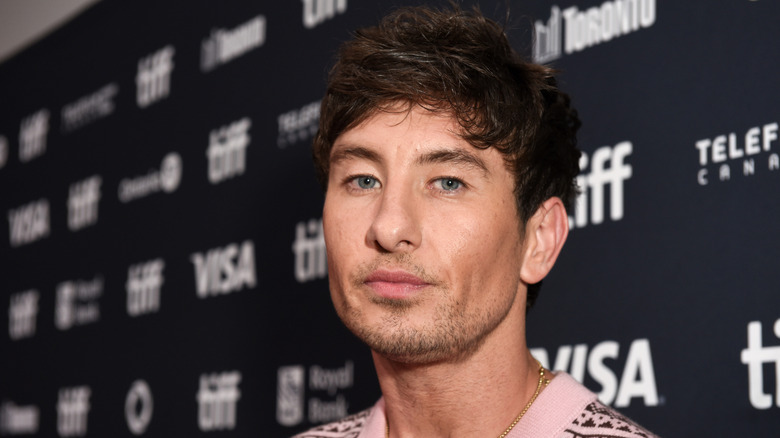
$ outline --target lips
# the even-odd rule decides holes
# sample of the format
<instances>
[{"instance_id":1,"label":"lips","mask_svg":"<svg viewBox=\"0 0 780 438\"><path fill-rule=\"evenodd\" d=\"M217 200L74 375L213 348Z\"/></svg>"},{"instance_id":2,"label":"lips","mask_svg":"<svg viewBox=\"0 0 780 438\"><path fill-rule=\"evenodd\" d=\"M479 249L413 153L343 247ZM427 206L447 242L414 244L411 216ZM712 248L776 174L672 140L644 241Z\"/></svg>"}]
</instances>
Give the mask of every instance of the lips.
<instances>
[{"instance_id":1,"label":"lips","mask_svg":"<svg viewBox=\"0 0 780 438\"><path fill-rule=\"evenodd\" d=\"M430 284L418 277L405 271L376 270L365 279L364 283L369 287L378 295L385 298L394 299L401 299L408 298L421 290Z\"/></svg>"}]
</instances>

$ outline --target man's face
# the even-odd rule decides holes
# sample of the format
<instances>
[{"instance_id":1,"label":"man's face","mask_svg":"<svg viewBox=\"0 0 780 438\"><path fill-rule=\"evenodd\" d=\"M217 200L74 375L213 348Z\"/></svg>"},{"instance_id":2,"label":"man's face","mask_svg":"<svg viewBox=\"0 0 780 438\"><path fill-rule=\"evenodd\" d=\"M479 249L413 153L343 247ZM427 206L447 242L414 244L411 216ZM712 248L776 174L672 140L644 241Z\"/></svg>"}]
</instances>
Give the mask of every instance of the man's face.
<instances>
[{"instance_id":1,"label":"man's face","mask_svg":"<svg viewBox=\"0 0 780 438\"><path fill-rule=\"evenodd\" d=\"M474 351L485 337L504 321L513 305L525 309L525 293L517 294L521 287L520 270L523 241L513 190L514 180L500 153L493 148L482 150L472 146L458 136L459 126L451 117L415 108L410 112L379 112L360 125L345 132L336 139L330 157L330 171L323 215L331 294L337 312L346 325L375 351L392 359L412 363L424 363L462 357Z\"/></svg>"}]
</instances>

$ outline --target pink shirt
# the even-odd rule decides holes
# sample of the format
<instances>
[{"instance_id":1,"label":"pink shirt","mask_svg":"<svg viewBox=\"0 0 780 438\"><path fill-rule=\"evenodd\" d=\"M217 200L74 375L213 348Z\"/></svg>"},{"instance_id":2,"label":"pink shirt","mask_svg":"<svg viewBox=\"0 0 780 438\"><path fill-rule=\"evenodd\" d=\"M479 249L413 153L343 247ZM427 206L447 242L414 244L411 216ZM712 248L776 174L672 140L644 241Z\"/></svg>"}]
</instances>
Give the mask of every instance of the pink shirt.
<instances>
[{"instance_id":1,"label":"pink shirt","mask_svg":"<svg viewBox=\"0 0 780 438\"><path fill-rule=\"evenodd\" d=\"M508 434L506 438L575 438L589 436L608 436L618 438L652 438L656 436L610 408L598 402L597 396L564 372L558 372L553 380L540 394L520 421ZM380 399L371 409L346 418L341 421L318 427L298 435L293 438L384 438L386 423L384 398Z\"/></svg>"}]
</instances>

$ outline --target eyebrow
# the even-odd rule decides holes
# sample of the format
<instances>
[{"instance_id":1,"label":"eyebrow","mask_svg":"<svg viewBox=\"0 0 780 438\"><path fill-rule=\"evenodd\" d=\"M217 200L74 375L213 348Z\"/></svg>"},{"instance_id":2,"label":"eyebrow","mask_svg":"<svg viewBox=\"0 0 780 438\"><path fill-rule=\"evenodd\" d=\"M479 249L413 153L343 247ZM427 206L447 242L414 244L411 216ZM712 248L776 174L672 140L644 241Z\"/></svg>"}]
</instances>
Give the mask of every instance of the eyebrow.
<instances>
[{"instance_id":1,"label":"eyebrow","mask_svg":"<svg viewBox=\"0 0 780 438\"><path fill-rule=\"evenodd\" d=\"M452 149L442 149L429 152L419 157L416 161L417 165L436 164L443 164L464 165L468 167L472 167L482 171L484 175L489 173L487 166L483 160L477 156L462 150Z\"/></svg>"},{"instance_id":2,"label":"eyebrow","mask_svg":"<svg viewBox=\"0 0 780 438\"><path fill-rule=\"evenodd\" d=\"M349 146L340 148L332 152L330 159L330 165L342 161L352 159L365 159L377 163L382 163L383 160L379 154L367 148L360 146Z\"/></svg>"},{"instance_id":3,"label":"eyebrow","mask_svg":"<svg viewBox=\"0 0 780 438\"><path fill-rule=\"evenodd\" d=\"M483 160L477 156L462 150L454 149L438 149L426 153L420 156L415 160L415 164L422 166L423 165L438 164L463 165L480 170L485 175L489 174L487 166ZM384 160L378 153L365 147L354 145L341 147L333 151L329 161L331 165L338 162L353 159L363 159L371 161L378 164L382 164Z\"/></svg>"}]
</instances>

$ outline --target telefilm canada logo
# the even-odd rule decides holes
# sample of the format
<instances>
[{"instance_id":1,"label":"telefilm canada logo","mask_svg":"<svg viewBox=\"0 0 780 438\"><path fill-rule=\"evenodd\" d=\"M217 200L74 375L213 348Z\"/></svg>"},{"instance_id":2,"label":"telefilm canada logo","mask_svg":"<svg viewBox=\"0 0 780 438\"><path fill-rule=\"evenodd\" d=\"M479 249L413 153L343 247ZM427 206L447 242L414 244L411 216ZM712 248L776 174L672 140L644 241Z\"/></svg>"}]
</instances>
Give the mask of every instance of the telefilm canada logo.
<instances>
[{"instance_id":1,"label":"telefilm canada logo","mask_svg":"<svg viewBox=\"0 0 780 438\"><path fill-rule=\"evenodd\" d=\"M644 338L632 341L624 355L620 353L626 351L618 342L610 340L601 342L591 347L586 344L564 345L558 347L554 362L550 362L550 356L545 348L532 348L531 352L547 369L565 371L581 383L585 381L586 374L601 386L598 396L603 403L620 408L628 407L634 399L640 399L645 406L658 406L660 402L649 340ZM615 370L613 363L624 356L625 360L622 370Z\"/></svg>"},{"instance_id":2,"label":"telefilm canada logo","mask_svg":"<svg viewBox=\"0 0 780 438\"><path fill-rule=\"evenodd\" d=\"M298 143L304 143L308 144L317 132L320 115L320 111L321 101L318 100L307 104L297 109L280 114L277 118L278 127L277 142L277 147L283 149L291 145Z\"/></svg>"},{"instance_id":3,"label":"telefilm canada logo","mask_svg":"<svg viewBox=\"0 0 780 438\"><path fill-rule=\"evenodd\" d=\"M311 365L308 369L308 387L309 397L307 398L306 367L302 365L292 365L279 367L277 375L277 405L276 416L278 424L289 427L296 426L307 420L311 424L324 423L337 420L347 415L349 403L343 391L354 386L354 363L348 359L342 367L328 368L317 365Z\"/></svg>"},{"instance_id":4,"label":"telefilm canada logo","mask_svg":"<svg viewBox=\"0 0 780 438\"><path fill-rule=\"evenodd\" d=\"M111 83L88 95L80 98L75 102L65 105L61 111L61 130L65 133L70 132L85 126L110 115L114 112L116 106L114 100L119 91L119 86L115 83Z\"/></svg>"},{"instance_id":5,"label":"telefilm canada logo","mask_svg":"<svg viewBox=\"0 0 780 438\"><path fill-rule=\"evenodd\" d=\"M704 138L695 142L695 147L697 152L699 168L696 179L700 186L706 186L712 183L722 183L731 181L733 177L740 174L744 177L754 176L758 172L773 172L780 169L780 155L771 149L777 145L779 125L776 121L762 125L754 126L740 132L735 131L725 134L720 134L710 138Z\"/></svg>"},{"instance_id":6,"label":"telefilm canada logo","mask_svg":"<svg viewBox=\"0 0 780 438\"><path fill-rule=\"evenodd\" d=\"M774 406L780 408L780 318L773 323L773 333L779 345L765 346L763 340L763 327L761 321L753 321L747 324L747 347L741 351L741 362L748 367L748 397L751 404L755 409L763 410L770 409ZM767 392L767 388L765 384L765 366L774 364L774 376L775 384L773 397L772 391Z\"/></svg>"},{"instance_id":7,"label":"telefilm canada logo","mask_svg":"<svg viewBox=\"0 0 780 438\"><path fill-rule=\"evenodd\" d=\"M545 63L560 58L563 53L570 54L581 51L593 46L608 42L614 39L652 26L656 20L656 0L613 0L604 2L600 5L581 10L575 5L562 10L558 5L552 5L549 19L545 22L538 20L534 23L536 37L533 48L533 60L538 63Z\"/></svg>"}]
</instances>

